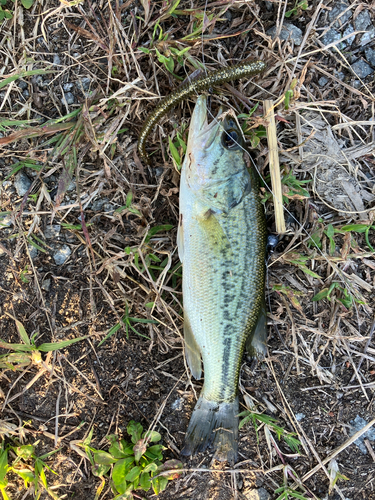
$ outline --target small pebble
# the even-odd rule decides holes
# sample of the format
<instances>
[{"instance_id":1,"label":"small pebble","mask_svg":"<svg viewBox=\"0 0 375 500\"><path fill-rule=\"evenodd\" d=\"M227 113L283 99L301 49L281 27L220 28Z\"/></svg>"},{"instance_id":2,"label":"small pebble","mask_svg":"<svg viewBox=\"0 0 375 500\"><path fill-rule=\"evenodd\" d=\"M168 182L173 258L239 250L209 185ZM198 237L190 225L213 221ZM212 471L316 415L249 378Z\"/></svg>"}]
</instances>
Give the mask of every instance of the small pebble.
<instances>
[{"instance_id":1,"label":"small pebble","mask_svg":"<svg viewBox=\"0 0 375 500\"><path fill-rule=\"evenodd\" d=\"M18 195L20 196L24 196L30 187L32 183L32 182L29 178L24 172L21 171L17 173L15 177L14 186Z\"/></svg>"},{"instance_id":2,"label":"small pebble","mask_svg":"<svg viewBox=\"0 0 375 500\"><path fill-rule=\"evenodd\" d=\"M82 86L84 90L88 90L90 86L91 83L91 79L88 77L83 77L85 78L81 78L81 80L80 80L82 84Z\"/></svg>"},{"instance_id":3,"label":"small pebble","mask_svg":"<svg viewBox=\"0 0 375 500\"><path fill-rule=\"evenodd\" d=\"M344 74L344 73L340 71L336 71L335 69L334 74L334 76L340 80L344 80L345 75Z\"/></svg>"},{"instance_id":4,"label":"small pebble","mask_svg":"<svg viewBox=\"0 0 375 500\"><path fill-rule=\"evenodd\" d=\"M33 260L38 256L38 252L37 248L36 248L32 245L28 245L28 251L31 259Z\"/></svg>"},{"instance_id":5,"label":"small pebble","mask_svg":"<svg viewBox=\"0 0 375 500\"><path fill-rule=\"evenodd\" d=\"M13 186L12 182L8 180L6 181L4 181L1 185L2 189L6 190L4 191L9 191Z\"/></svg>"},{"instance_id":6,"label":"small pebble","mask_svg":"<svg viewBox=\"0 0 375 500\"><path fill-rule=\"evenodd\" d=\"M362 46L369 43L369 42L375 38L375 28L372 28L372 29L363 34L361 38L361 44Z\"/></svg>"},{"instance_id":7,"label":"small pebble","mask_svg":"<svg viewBox=\"0 0 375 500\"><path fill-rule=\"evenodd\" d=\"M358 15L354 21L354 25L356 30L361 31L365 31L372 23L371 17L369 11L365 10L362 10Z\"/></svg>"},{"instance_id":8,"label":"small pebble","mask_svg":"<svg viewBox=\"0 0 375 500\"><path fill-rule=\"evenodd\" d=\"M56 252L53 256L54 261L57 265L61 265L64 264L71 254L72 253L70 247L66 245L62 245Z\"/></svg>"},{"instance_id":9,"label":"small pebble","mask_svg":"<svg viewBox=\"0 0 375 500\"><path fill-rule=\"evenodd\" d=\"M42 283L41 288L46 291L49 291L50 289L51 284L51 280L52 279L49 278L45 279Z\"/></svg>"},{"instance_id":10,"label":"small pebble","mask_svg":"<svg viewBox=\"0 0 375 500\"><path fill-rule=\"evenodd\" d=\"M114 211L114 206L110 203L105 203L103 206L103 211L108 214L112 214Z\"/></svg>"},{"instance_id":11,"label":"small pebble","mask_svg":"<svg viewBox=\"0 0 375 500\"><path fill-rule=\"evenodd\" d=\"M70 92L66 92L64 97L61 100L62 103L65 104L69 105L74 104L75 100L74 95Z\"/></svg>"},{"instance_id":12,"label":"small pebble","mask_svg":"<svg viewBox=\"0 0 375 500\"><path fill-rule=\"evenodd\" d=\"M105 199L98 199L94 201L93 201L91 205L91 209L94 211L101 211L101 208L102 210L104 204L109 200Z\"/></svg>"},{"instance_id":13,"label":"small pebble","mask_svg":"<svg viewBox=\"0 0 375 500\"><path fill-rule=\"evenodd\" d=\"M352 25L350 24L349 24L343 33L343 37L349 35L355 31ZM348 38L345 41L341 42L345 45L349 45L350 46L353 42L355 38L355 35Z\"/></svg>"},{"instance_id":14,"label":"small pebble","mask_svg":"<svg viewBox=\"0 0 375 500\"><path fill-rule=\"evenodd\" d=\"M322 87L325 86L328 82L330 80L326 79L328 78L322 77L318 80L318 84Z\"/></svg>"},{"instance_id":15,"label":"small pebble","mask_svg":"<svg viewBox=\"0 0 375 500\"><path fill-rule=\"evenodd\" d=\"M61 226L56 224L54 225L50 225L45 228L44 233L44 234L47 240L48 239L57 238L58 237L61 230Z\"/></svg>"},{"instance_id":16,"label":"small pebble","mask_svg":"<svg viewBox=\"0 0 375 500\"><path fill-rule=\"evenodd\" d=\"M366 438L371 441L375 441L375 430L372 426L370 429L357 439L354 443L360 450L363 454L367 454L367 449L364 443L364 439ZM349 423L353 426L349 433L350 437L363 428L368 422L358 415L357 415L355 419Z\"/></svg>"},{"instance_id":17,"label":"small pebble","mask_svg":"<svg viewBox=\"0 0 375 500\"><path fill-rule=\"evenodd\" d=\"M365 53L367 61L369 64L375 67L375 51L374 49L369 47L370 48L365 49Z\"/></svg>"},{"instance_id":18,"label":"small pebble","mask_svg":"<svg viewBox=\"0 0 375 500\"><path fill-rule=\"evenodd\" d=\"M175 410L181 411L183 408L183 404L184 402L183 398L179 398L172 403L171 407L174 411Z\"/></svg>"},{"instance_id":19,"label":"small pebble","mask_svg":"<svg viewBox=\"0 0 375 500\"><path fill-rule=\"evenodd\" d=\"M61 61L61 60L58 54L54 54L53 59L53 64L58 65L60 65Z\"/></svg>"},{"instance_id":20,"label":"small pebble","mask_svg":"<svg viewBox=\"0 0 375 500\"><path fill-rule=\"evenodd\" d=\"M359 78L363 79L365 78L374 72L374 70L365 62L361 59L357 61L351 66L353 70Z\"/></svg>"},{"instance_id":21,"label":"small pebble","mask_svg":"<svg viewBox=\"0 0 375 500\"><path fill-rule=\"evenodd\" d=\"M23 90L27 89L28 87L28 83L22 80L21 79L18 83L18 86Z\"/></svg>"},{"instance_id":22,"label":"small pebble","mask_svg":"<svg viewBox=\"0 0 375 500\"><path fill-rule=\"evenodd\" d=\"M68 91L69 91L74 87L74 83L67 83L63 85L63 90L67 92Z\"/></svg>"},{"instance_id":23,"label":"small pebble","mask_svg":"<svg viewBox=\"0 0 375 500\"><path fill-rule=\"evenodd\" d=\"M342 0L342 1L333 3L333 7L331 11L329 11L328 16L330 22L332 22L342 13L347 9L349 5L347 1ZM352 14L351 10L349 9L348 11L343 14L342 15L333 25L335 28L339 28L351 18Z\"/></svg>"},{"instance_id":24,"label":"small pebble","mask_svg":"<svg viewBox=\"0 0 375 500\"><path fill-rule=\"evenodd\" d=\"M0 229L4 228L9 227L14 224L13 223L10 214L6 214L4 217L0 217Z\"/></svg>"},{"instance_id":25,"label":"small pebble","mask_svg":"<svg viewBox=\"0 0 375 500\"><path fill-rule=\"evenodd\" d=\"M329 31L322 36L321 40L324 45L328 45L335 42L339 41L341 38L341 34L337 31L333 29L330 29Z\"/></svg>"},{"instance_id":26,"label":"small pebble","mask_svg":"<svg viewBox=\"0 0 375 500\"><path fill-rule=\"evenodd\" d=\"M296 416L295 417L297 421L299 421L303 420L306 416L306 415L302 413L298 413L294 415Z\"/></svg>"},{"instance_id":27,"label":"small pebble","mask_svg":"<svg viewBox=\"0 0 375 500\"><path fill-rule=\"evenodd\" d=\"M302 42L303 36L302 32L299 28L288 22L284 22L284 23L279 36L281 40L286 40L290 39L290 40L294 41L295 45L300 45ZM267 30L267 34L272 37L276 34L276 30L278 29L274 26Z\"/></svg>"}]
</instances>

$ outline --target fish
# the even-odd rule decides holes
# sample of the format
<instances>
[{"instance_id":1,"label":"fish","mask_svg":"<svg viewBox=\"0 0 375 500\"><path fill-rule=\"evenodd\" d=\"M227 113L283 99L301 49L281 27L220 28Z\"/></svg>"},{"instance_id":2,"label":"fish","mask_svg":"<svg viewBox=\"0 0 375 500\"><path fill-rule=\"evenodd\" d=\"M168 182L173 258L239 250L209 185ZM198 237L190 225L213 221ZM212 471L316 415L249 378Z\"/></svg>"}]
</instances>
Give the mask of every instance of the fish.
<instances>
[{"instance_id":1,"label":"fish","mask_svg":"<svg viewBox=\"0 0 375 500\"><path fill-rule=\"evenodd\" d=\"M150 165L150 159L146 151L146 145L147 139L153 128L160 119L163 116L178 103L197 93L223 83L240 79L246 77L257 75L266 69L266 63L260 60L244 61L239 64L209 72L200 77L188 81L166 96L150 114L145 121L140 132L137 147L140 158L145 164Z\"/></svg>"},{"instance_id":2,"label":"fish","mask_svg":"<svg viewBox=\"0 0 375 500\"><path fill-rule=\"evenodd\" d=\"M181 169L179 211L177 242L179 257L182 263L182 285L183 297L185 358L194 379L201 379L203 362L204 380L203 387L192 414L186 434L182 456L188 456L211 449L216 459L233 463L237 460L238 446L238 415L239 411L238 384L241 362L245 347L251 355L262 358L266 353L265 263L267 233L264 210L261 200L257 172L252 168L248 168L248 157L244 147L244 138L241 130L232 116L227 112L222 112L208 124L207 118L207 101L205 95L199 95L191 119L185 158Z\"/></svg>"}]
</instances>

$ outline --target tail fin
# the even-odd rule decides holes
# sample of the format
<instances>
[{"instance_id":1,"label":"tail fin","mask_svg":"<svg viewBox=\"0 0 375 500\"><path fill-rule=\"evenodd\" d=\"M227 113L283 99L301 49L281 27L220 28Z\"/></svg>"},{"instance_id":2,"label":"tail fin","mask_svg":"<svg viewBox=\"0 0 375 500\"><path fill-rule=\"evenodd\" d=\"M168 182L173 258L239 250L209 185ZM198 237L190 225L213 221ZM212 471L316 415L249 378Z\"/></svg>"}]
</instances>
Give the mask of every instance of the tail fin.
<instances>
[{"instance_id":1,"label":"tail fin","mask_svg":"<svg viewBox=\"0 0 375 500\"><path fill-rule=\"evenodd\" d=\"M215 453L214 458L223 461L234 463L237 459L238 437L238 419L239 407L238 396L232 403L219 403L207 400L201 395L195 406L188 428L185 439L185 446L180 454L185 456L189 456L198 452L202 452L209 448L213 448Z\"/></svg>"}]
</instances>

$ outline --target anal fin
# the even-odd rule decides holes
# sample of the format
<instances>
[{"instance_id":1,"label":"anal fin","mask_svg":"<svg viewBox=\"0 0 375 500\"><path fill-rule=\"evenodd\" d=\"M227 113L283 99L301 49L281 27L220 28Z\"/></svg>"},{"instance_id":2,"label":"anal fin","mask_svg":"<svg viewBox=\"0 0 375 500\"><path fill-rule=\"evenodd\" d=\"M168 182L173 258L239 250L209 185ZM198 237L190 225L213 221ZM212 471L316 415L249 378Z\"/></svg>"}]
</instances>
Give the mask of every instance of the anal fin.
<instances>
[{"instance_id":1,"label":"anal fin","mask_svg":"<svg viewBox=\"0 0 375 500\"><path fill-rule=\"evenodd\" d=\"M184 330L185 350L185 354L187 363L190 369L192 374L195 379L201 379L202 369L201 355L199 347L194 337L187 315L185 313L184 320Z\"/></svg>"},{"instance_id":2,"label":"anal fin","mask_svg":"<svg viewBox=\"0 0 375 500\"><path fill-rule=\"evenodd\" d=\"M263 298L257 322L253 330L249 335L246 342L246 349L250 356L253 358L263 359L267 353L267 314L266 307L265 298Z\"/></svg>"}]
</instances>

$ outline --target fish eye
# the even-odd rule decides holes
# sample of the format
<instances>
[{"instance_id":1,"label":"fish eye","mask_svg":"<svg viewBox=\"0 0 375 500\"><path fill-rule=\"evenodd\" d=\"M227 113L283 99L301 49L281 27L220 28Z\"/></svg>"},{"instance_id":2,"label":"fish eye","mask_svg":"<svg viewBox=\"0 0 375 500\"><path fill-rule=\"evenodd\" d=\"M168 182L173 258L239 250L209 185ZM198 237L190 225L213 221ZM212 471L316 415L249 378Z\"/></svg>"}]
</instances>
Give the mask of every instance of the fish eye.
<instances>
[{"instance_id":1,"label":"fish eye","mask_svg":"<svg viewBox=\"0 0 375 500\"><path fill-rule=\"evenodd\" d=\"M231 150L235 149L239 144L240 141L239 134L233 129L226 131L223 132L222 137L222 143L225 148Z\"/></svg>"}]
</instances>

